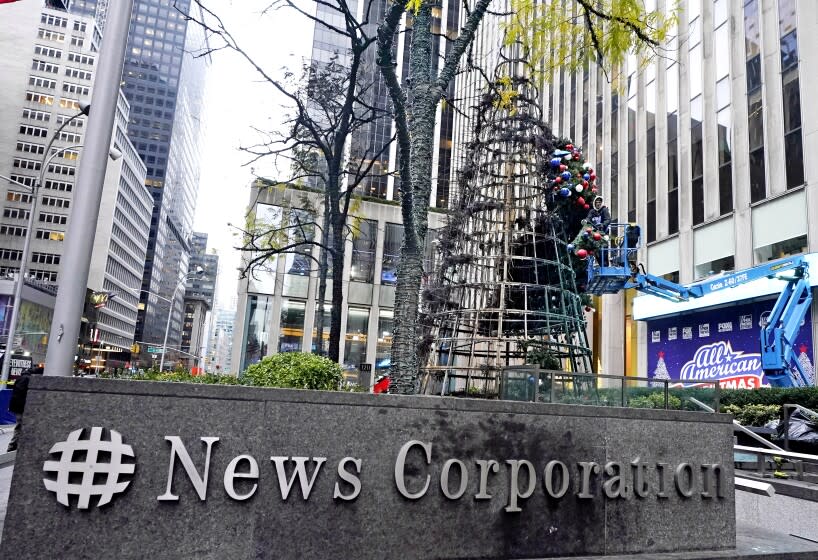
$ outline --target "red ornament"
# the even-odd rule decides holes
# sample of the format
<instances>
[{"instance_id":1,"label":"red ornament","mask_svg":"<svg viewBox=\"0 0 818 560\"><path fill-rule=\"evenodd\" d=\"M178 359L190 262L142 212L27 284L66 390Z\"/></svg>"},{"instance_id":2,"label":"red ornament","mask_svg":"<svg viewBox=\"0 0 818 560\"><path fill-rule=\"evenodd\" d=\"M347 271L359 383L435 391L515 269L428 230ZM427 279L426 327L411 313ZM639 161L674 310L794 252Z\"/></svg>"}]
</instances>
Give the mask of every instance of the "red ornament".
<instances>
[{"instance_id":1,"label":"red ornament","mask_svg":"<svg viewBox=\"0 0 818 560\"><path fill-rule=\"evenodd\" d=\"M590 178L593 182L596 178L596 177L595 173L591 172L590 174Z\"/></svg>"},{"instance_id":2,"label":"red ornament","mask_svg":"<svg viewBox=\"0 0 818 560\"><path fill-rule=\"evenodd\" d=\"M590 209L590 205L586 203L583 207L585 210L589 210Z\"/></svg>"},{"instance_id":3,"label":"red ornament","mask_svg":"<svg viewBox=\"0 0 818 560\"><path fill-rule=\"evenodd\" d=\"M803 344L799 346L799 351L802 353L806 353L807 349L808 349L806 345Z\"/></svg>"},{"instance_id":4,"label":"red ornament","mask_svg":"<svg viewBox=\"0 0 818 560\"><path fill-rule=\"evenodd\" d=\"M574 147L573 144L568 144L565 146L565 150L568 151L573 151Z\"/></svg>"},{"instance_id":5,"label":"red ornament","mask_svg":"<svg viewBox=\"0 0 818 560\"><path fill-rule=\"evenodd\" d=\"M559 187L555 186L553 187L553 191L555 191L555 192L559 190Z\"/></svg>"},{"instance_id":6,"label":"red ornament","mask_svg":"<svg viewBox=\"0 0 818 560\"><path fill-rule=\"evenodd\" d=\"M584 312L589 312L593 311L593 308L589 306L585 306L584 310L586 311Z\"/></svg>"},{"instance_id":7,"label":"red ornament","mask_svg":"<svg viewBox=\"0 0 818 560\"><path fill-rule=\"evenodd\" d=\"M555 179L556 184L557 183L561 183L562 182L562 178L559 176L558 175Z\"/></svg>"},{"instance_id":8,"label":"red ornament","mask_svg":"<svg viewBox=\"0 0 818 560\"><path fill-rule=\"evenodd\" d=\"M567 166L564 164L560 164L560 171L564 171L567 170Z\"/></svg>"},{"instance_id":9,"label":"red ornament","mask_svg":"<svg viewBox=\"0 0 818 560\"><path fill-rule=\"evenodd\" d=\"M583 186L587 188L589 184L588 181L583 180L585 181L582 182Z\"/></svg>"},{"instance_id":10,"label":"red ornament","mask_svg":"<svg viewBox=\"0 0 818 560\"><path fill-rule=\"evenodd\" d=\"M576 251L576 256L580 258L581 259L586 259L588 255L588 251L584 249L580 249Z\"/></svg>"},{"instance_id":11,"label":"red ornament","mask_svg":"<svg viewBox=\"0 0 818 560\"><path fill-rule=\"evenodd\" d=\"M578 197L576 201L578 205L585 205L585 200L582 196Z\"/></svg>"},{"instance_id":12,"label":"red ornament","mask_svg":"<svg viewBox=\"0 0 818 560\"><path fill-rule=\"evenodd\" d=\"M594 230L593 229L592 227L587 227L585 231L590 233Z\"/></svg>"},{"instance_id":13,"label":"red ornament","mask_svg":"<svg viewBox=\"0 0 818 560\"><path fill-rule=\"evenodd\" d=\"M598 232L594 232L593 234L593 238L596 242L597 241L601 240L602 237L600 233Z\"/></svg>"},{"instance_id":14,"label":"red ornament","mask_svg":"<svg viewBox=\"0 0 818 560\"><path fill-rule=\"evenodd\" d=\"M596 187L592 187L594 188L591 188L591 192L595 194L596 192L597 194L598 190Z\"/></svg>"}]
</instances>

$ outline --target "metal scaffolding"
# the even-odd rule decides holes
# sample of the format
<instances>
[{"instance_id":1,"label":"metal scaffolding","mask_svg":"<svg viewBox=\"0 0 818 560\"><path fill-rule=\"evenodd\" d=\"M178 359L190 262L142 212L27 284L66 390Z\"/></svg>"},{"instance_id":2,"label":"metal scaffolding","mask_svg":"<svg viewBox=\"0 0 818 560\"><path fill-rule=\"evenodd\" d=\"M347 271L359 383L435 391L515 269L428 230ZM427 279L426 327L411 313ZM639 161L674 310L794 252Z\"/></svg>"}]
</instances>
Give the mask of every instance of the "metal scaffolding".
<instances>
[{"instance_id":1,"label":"metal scaffolding","mask_svg":"<svg viewBox=\"0 0 818 560\"><path fill-rule=\"evenodd\" d=\"M571 235L553 204L555 195L547 176L555 142L537 104L538 95L524 60L503 54L496 70L494 87L483 95L474 113L475 130L460 172L458 192L446 225L438 234L438 264L423 292L422 322L427 335L421 343L421 359L425 360L424 381L426 393L475 395L481 393L490 396L498 392L503 378L512 370L541 367L577 373L591 373L591 356L586 333L586 324L567 245Z\"/></svg>"}]
</instances>

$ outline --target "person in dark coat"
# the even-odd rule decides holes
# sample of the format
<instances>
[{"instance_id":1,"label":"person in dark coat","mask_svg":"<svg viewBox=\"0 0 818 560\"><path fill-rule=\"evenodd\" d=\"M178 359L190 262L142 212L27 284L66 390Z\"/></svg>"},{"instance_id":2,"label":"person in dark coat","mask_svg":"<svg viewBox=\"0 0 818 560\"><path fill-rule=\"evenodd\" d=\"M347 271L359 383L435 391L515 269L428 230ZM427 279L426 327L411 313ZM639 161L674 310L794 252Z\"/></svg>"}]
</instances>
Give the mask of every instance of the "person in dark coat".
<instances>
[{"instance_id":1,"label":"person in dark coat","mask_svg":"<svg viewBox=\"0 0 818 560\"><path fill-rule=\"evenodd\" d=\"M16 415L17 420L12 438L7 447L7 452L16 451L21 431L22 419L25 407L29 382L32 375L43 375L43 367L37 366L25 370L15 382L13 386L12 393L9 404L9 411Z\"/></svg>"},{"instance_id":2,"label":"person in dark coat","mask_svg":"<svg viewBox=\"0 0 818 560\"><path fill-rule=\"evenodd\" d=\"M607 234L611 218L609 210L603 203L603 198L597 195L594 199L593 204L586 218L586 222L599 231Z\"/></svg>"}]
</instances>

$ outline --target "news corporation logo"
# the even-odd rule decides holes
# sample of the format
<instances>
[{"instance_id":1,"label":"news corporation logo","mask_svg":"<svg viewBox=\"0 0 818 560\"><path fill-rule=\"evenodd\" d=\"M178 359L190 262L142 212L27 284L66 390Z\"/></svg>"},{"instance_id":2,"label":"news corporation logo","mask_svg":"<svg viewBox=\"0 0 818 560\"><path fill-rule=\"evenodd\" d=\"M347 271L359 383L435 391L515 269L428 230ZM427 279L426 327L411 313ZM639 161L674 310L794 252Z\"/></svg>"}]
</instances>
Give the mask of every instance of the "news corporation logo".
<instances>
[{"instance_id":1,"label":"news corporation logo","mask_svg":"<svg viewBox=\"0 0 818 560\"><path fill-rule=\"evenodd\" d=\"M57 459L45 461L43 471L53 477L42 479L46 489L56 494L57 502L69 508L73 501L78 509L89 509L92 498L99 497L96 506L100 507L110 503L114 495L124 492L132 482L127 477L135 472L135 459L132 447L124 443L121 434L113 430L104 430L100 427L93 427L89 429L79 429L71 432L66 440L54 444L49 452Z\"/></svg>"}]
</instances>

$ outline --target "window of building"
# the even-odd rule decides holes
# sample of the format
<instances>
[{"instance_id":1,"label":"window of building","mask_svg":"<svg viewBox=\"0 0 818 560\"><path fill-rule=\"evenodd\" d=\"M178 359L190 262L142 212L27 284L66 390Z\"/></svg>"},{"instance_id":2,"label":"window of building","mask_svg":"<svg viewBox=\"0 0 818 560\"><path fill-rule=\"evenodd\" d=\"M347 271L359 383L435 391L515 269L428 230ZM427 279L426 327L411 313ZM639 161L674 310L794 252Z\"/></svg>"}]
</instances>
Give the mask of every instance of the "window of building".
<instances>
[{"instance_id":1,"label":"window of building","mask_svg":"<svg viewBox=\"0 0 818 560\"><path fill-rule=\"evenodd\" d=\"M745 45L747 84L748 119L750 178L750 188L751 202L757 202L766 198L766 191L764 147L764 120L761 89L762 80L759 7L758 0L747 0L744 8Z\"/></svg>"},{"instance_id":2,"label":"window of building","mask_svg":"<svg viewBox=\"0 0 818 560\"><path fill-rule=\"evenodd\" d=\"M38 59L34 59L32 63L32 70L43 72L53 73L56 74L59 68L59 65Z\"/></svg>"},{"instance_id":3,"label":"window of building","mask_svg":"<svg viewBox=\"0 0 818 560\"><path fill-rule=\"evenodd\" d=\"M777 242L754 249L755 263L762 263L792 255L807 253L808 247L806 234Z\"/></svg>"},{"instance_id":4,"label":"window of building","mask_svg":"<svg viewBox=\"0 0 818 560\"><path fill-rule=\"evenodd\" d=\"M16 142L16 150L25 153L29 153L38 155L42 155L45 151L45 146L41 144L38 144L26 142Z\"/></svg>"},{"instance_id":5,"label":"window of building","mask_svg":"<svg viewBox=\"0 0 818 560\"><path fill-rule=\"evenodd\" d=\"M353 233L352 263L350 273L350 279L353 281L370 283L374 282L375 252L377 237L377 222L372 220L360 220L358 226Z\"/></svg>"},{"instance_id":6,"label":"window of building","mask_svg":"<svg viewBox=\"0 0 818 560\"><path fill-rule=\"evenodd\" d=\"M379 311L375 369L380 371L386 373L391 365L391 354L392 334L394 330L394 314L392 310L381 309Z\"/></svg>"},{"instance_id":7,"label":"window of building","mask_svg":"<svg viewBox=\"0 0 818 560\"><path fill-rule=\"evenodd\" d=\"M50 106L53 105L54 97L50 95L43 94L36 92L26 92L26 101Z\"/></svg>"},{"instance_id":8,"label":"window of building","mask_svg":"<svg viewBox=\"0 0 818 560\"><path fill-rule=\"evenodd\" d=\"M46 122L50 121L51 114L47 112L31 109L23 109L22 118Z\"/></svg>"},{"instance_id":9,"label":"window of building","mask_svg":"<svg viewBox=\"0 0 818 560\"><path fill-rule=\"evenodd\" d=\"M8 225L0 225L0 235L7 235L17 237L25 237L27 231L25 227L14 226Z\"/></svg>"},{"instance_id":10,"label":"window of building","mask_svg":"<svg viewBox=\"0 0 818 560\"><path fill-rule=\"evenodd\" d=\"M291 209L288 216L287 233L289 243L294 246L294 252L285 255L285 273L303 276L308 276L313 267L312 254L313 245L311 243L314 237L315 228L313 215L306 210L298 209Z\"/></svg>"},{"instance_id":11,"label":"window of building","mask_svg":"<svg viewBox=\"0 0 818 560\"><path fill-rule=\"evenodd\" d=\"M312 332L312 352L322 355L326 355L328 351L328 344L331 321L331 305L325 303L322 310L316 305L313 331ZM320 323L323 327L322 342L319 349L317 328Z\"/></svg>"},{"instance_id":12,"label":"window of building","mask_svg":"<svg viewBox=\"0 0 818 560\"><path fill-rule=\"evenodd\" d=\"M802 185L804 181L803 146L801 124L801 111L796 21L796 2L792 0L779 0L779 22L782 74L782 80L784 119L784 139L786 162L787 188L793 188Z\"/></svg>"},{"instance_id":13,"label":"window of building","mask_svg":"<svg viewBox=\"0 0 818 560\"><path fill-rule=\"evenodd\" d=\"M28 219L30 212L27 210L16 208L11 208L8 207L4 208L3 217L13 219Z\"/></svg>"},{"instance_id":14,"label":"window of building","mask_svg":"<svg viewBox=\"0 0 818 560\"><path fill-rule=\"evenodd\" d=\"M702 97L698 95L695 99L691 100L690 108L691 114L691 147L692 211L692 220L694 225L703 223L705 218L704 207L704 193L703 180L704 168L703 163L702 110Z\"/></svg>"},{"instance_id":15,"label":"window of building","mask_svg":"<svg viewBox=\"0 0 818 560\"><path fill-rule=\"evenodd\" d=\"M62 51L58 49L41 45L35 45L34 51L35 55L44 56L52 58L60 59L62 55Z\"/></svg>"},{"instance_id":16,"label":"window of building","mask_svg":"<svg viewBox=\"0 0 818 560\"><path fill-rule=\"evenodd\" d=\"M366 356L367 338L369 318L369 309L365 308L349 307L348 311L345 338L344 365L344 376L348 381L356 383L359 381L359 365L366 362Z\"/></svg>"},{"instance_id":17,"label":"window of building","mask_svg":"<svg viewBox=\"0 0 818 560\"><path fill-rule=\"evenodd\" d=\"M21 193L17 192L9 191L6 196L6 201L25 203L27 204L31 202L32 198L32 195L28 193Z\"/></svg>"},{"instance_id":18,"label":"window of building","mask_svg":"<svg viewBox=\"0 0 818 560\"><path fill-rule=\"evenodd\" d=\"M47 40L57 42L64 42L65 38L65 34L63 33L46 29L40 28L38 32L38 37Z\"/></svg>"},{"instance_id":19,"label":"window of building","mask_svg":"<svg viewBox=\"0 0 818 560\"><path fill-rule=\"evenodd\" d=\"M258 362L268 354L269 340L269 327L272 311L272 296L249 294L248 299L244 333L245 331L244 348L241 366L242 371L250 365Z\"/></svg>"},{"instance_id":20,"label":"window of building","mask_svg":"<svg viewBox=\"0 0 818 560\"><path fill-rule=\"evenodd\" d=\"M382 284L394 285L397 281L397 271L400 258L400 249L403 238L403 224L386 223L385 228L384 249L381 279Z\"/></svg>"},{"instance_id":21,"label":"window of building","mask_svg":"<svg viewBox=\"0 0 818 560\"><path fill-rule=\"evenodd\" d=\"M21 260L22 256L22 251L20 250L4 249L0 249L0 259L4 260L17 261Z\"/></svg>"},{"instance_id":22,"label":"window of building","mask_svg":"<svg viewBox=\"0 0 818 560\"><path fill-rule=\"evenodd\" d=\"M292 352L301 351L304 331L304 324L306 303L302 302L284 299L282 303L280 319L279 352Z\"/></svg>"},{"instance_id":23,"label":"window of building","mask_svg":"<svg viewBox=\"0 0 818 560\"><path fill-rule=\"evenodd\" d=\"M51 14L45 13L41 13L41 23L45 25L49 25L55 27L66 28L68 22L67 18L62 17Z\"/></svg>"}]
</instances>

